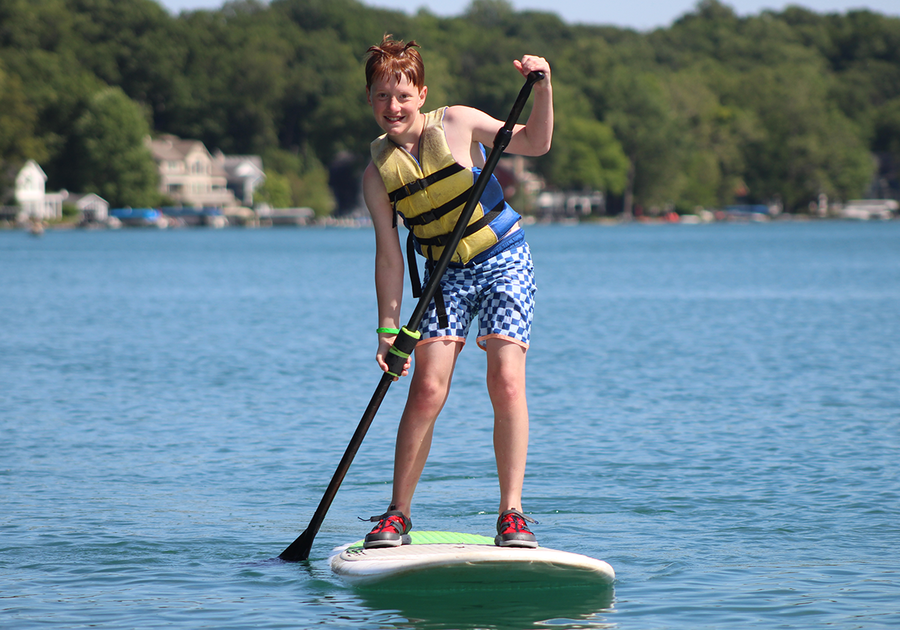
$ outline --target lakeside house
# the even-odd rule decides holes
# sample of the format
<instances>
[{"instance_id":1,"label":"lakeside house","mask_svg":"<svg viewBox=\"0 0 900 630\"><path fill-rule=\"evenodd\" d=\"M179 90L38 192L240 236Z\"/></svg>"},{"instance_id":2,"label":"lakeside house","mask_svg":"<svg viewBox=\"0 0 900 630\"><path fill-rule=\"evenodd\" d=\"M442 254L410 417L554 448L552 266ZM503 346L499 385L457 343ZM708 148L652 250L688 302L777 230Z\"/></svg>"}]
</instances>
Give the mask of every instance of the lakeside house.
<instances>
[{"instance_id":1,"label":"lakeside house","mask_svg":"<svg viewBox=\"0 0 900 630\"><path fill-rule=\"evenodd\" d=\"M224 170L226 178L226 185L241 205L250 208L254 206L254 193L264 182L266 178L263 168L261 157L256 155L225 155L221 150L217 150L213 156L214 161Z\"/></svg>"},{"instance_id":2,"label":"lakeside house","mask_svg":"<svg viewBox=\"0 0 900 630\"><path fill-rule=\"evenodd\" d=\"M105 199L94 193L87 193L85 194L69 194L66 204L73 206L78 210L82 217L82 221L86 223L103 223L109 218L109 204Z\"/></svg>"},{"instance_id":3,"label":"lakeside house","mask_svg":"<svg viewBox=\"0 0 900 630\"><path fill-rule=\"evenodd\" d=\"M11 195L14 205L4 206L0 212L0 219L18 223L39 223L61 219L63 214L63 205L72 206L80 212L84 223L100 223L106 221L108 217L109 204L105 199L94 193L76 194L63 189L55 192L46 191L47 175L35 160L29 159L16 174L14 187Z\"/></svg>"},{"instance_id":4,"label":"lakeside house","mask_svg":"<svg viewBox=\"0 0 900 630\"><path fill-rule=\"evenodd\" d=\"M253 193L265 180L261 157L253 155L226 155L219 150L211 154L202 141L190 139L183 139L171 134L164 134L154 139L147 139L146 143L157 166L159 175L159 191L174 202L186 207L227 209L239 206L253 207Z\"/></svg>"},{"instance_id":5,"label":"lakeside house","mask_svg":"<svg viewBox=\"0 0 900 630\"><path fill-rule=\"evenodd\" d=\"M70 195L65 189L51 193L46 190L47 175L34 159L28 159L16 175L12 196L13 206L4 206L2 214L5 219L17 222L34 221L38 222L61 219L62 215L62 205Z\"/></svg>"},{"instance_id":6,"label":"lakeside house","mask_svg":"<svg viewBox=\"0 0 900 630\"><path fill-rule=\"evenodd\" d=\"M215 161L203 143L197 140L184 140L168 133L156 138L147 140L147 145L158 168L159 176L159 191L178 204L191 207L225 208L237 205L236 199L227 186L227 179L223 166Z\"/></svg>"}]
</instances>

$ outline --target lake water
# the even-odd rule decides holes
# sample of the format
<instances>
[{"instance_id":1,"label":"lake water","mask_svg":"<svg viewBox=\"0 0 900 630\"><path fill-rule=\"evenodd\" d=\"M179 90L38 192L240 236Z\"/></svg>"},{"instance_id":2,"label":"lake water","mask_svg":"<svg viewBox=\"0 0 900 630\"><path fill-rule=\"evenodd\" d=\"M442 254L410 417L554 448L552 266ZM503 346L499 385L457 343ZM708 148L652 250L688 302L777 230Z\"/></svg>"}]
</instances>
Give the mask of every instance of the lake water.
<instances>
[{"instance_id":1,"label":"lake water","mask_svg":"<svg viewBox=\"0 0 900 630\"><path fill-rule=\"evenodd\" d=\"M331 575L326 558L333 547L362 537L370 525L356 519L381 512L389 500L393 439L407 384L394 383L317 537L308 564L271 561L306 527L380 377L374 358L376 321L370 231L329 229L49 232L39 239L20 232L0 232L0 622L2 628L587 628L898 628L900 616L900 223L798 223L527 228L540 286L528 375L532 430L525 503L542 545L603 558L618 572L615 587L583 597L504 601L377 596L350 588ZM471 342L462 357L414 507L415 527L492 534L498 500L482 352Z\"/></svg>"}]
</instances>

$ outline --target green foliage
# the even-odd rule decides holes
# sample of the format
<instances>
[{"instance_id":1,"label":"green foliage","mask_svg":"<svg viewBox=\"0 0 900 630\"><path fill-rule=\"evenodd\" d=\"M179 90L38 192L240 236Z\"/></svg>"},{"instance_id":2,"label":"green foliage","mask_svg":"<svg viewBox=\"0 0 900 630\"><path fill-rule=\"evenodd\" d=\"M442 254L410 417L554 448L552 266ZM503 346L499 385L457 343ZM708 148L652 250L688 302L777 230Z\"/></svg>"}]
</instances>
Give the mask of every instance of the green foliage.
<instances>
[{"instance_id":1,"label":"green foliage","mask_svg":"<svg viewBox=\"0 0 900 630\"><path fill-rule=\"evenodd\" d=\"M16 75L5 71L2 62L0 62L0 201L6 195L14 180L16 169L29 159L43 160L47 153L43 144L36 134L37 113L34 107L26 101L21 79Z\"/></svg>"},{"instance_id":2,"label":"green foliage","mask_svg":"<svg viewBox=\"0 0 900 630\"><path fill-rule=\"evenodd\" d=\"M649 73L631 73L619 68L613 71L608 87L612 96L609 110L604 119L613 129L622 144L630 165L625 187L625 212L630 213L632 198L641 205L657 207L673 202L677 195L677 181L680 174L683 132L672 108L665 86L657 75Z\"/></svg>"},{"instance_id":3,"label":"green foliage","mask_svg":"<svg viewBox=\"0 0 900 630\"><path fill-rule=\"evenodd\" d=\"M266 180L255 193L255 200L259 203L264 203L274 208L286 208L293 207L290 182L287 177L271 169L265 169Z\"/></svg>"},{"instance_id":4,"label":"green foliage","mask_svg":"<svg viewBox=\"0 0 900 630\"><path fill-rule=\"evenodd\" d=\"M706 207L721 207L735 202L735 192L742 189L746 162L740 148L756 137L754 123L741 108L723 104L721 96L709 85L715 80L716 66L695 67L669 75L667 86L670 101L680 126L679 138L684 157L677 181L676 205L683 208Z\"/></svg>"},{"instance_id":5,"label":"green foliage","mask_svg":"<svg viewBox=\"0 0 900 630\"><path fill-rule=\"evenodd\" d=\"M79 216L80 212L76 206L71 204L63 203L62 206L62 216L64 220L67 220L75 218Z\"/></svg>"},{"instance_id":6,"label":"green foliage","mask_svg":"<svg viewBox=\"0 0 900 630\"><path fill-rule=\"evenodd\" d=\"M155 205L158 201L156 166L143 140L149 136L149 128L139 107L118 88L107 88L93 95L82 114L75 122L70 138L80 173L83 192L96 192L114 207L122 206L143 207Z\"/></svg>"},{"instance_id":7,"label":"green foliage","mask_svg":"<svg viewBox=\"0 0 900 630\"><path fill-rule=\"evenodd\" d=\"M590 118L571 117L561 119L554 129L554 142L556 146L547 156L542 171L548 180L553 182L555 186L565 189L582 189L606 191L615 194L621 194L625 189L628 170L628 160L609 126Z\"/></svg>"},{"instance_id":8,"label":"green foliage","mask_svg":"<svg viewBox=\"0 0 900 630\"><path fill-rule=\"evenodd\" d=\"M263 155L269 178L263 195L328 214L336 206L325 165L338 160L363 168L370 140L379 133L365 102L362 67L365 50L385 33L419 41L428 72L429 108L465 102L503 119L522 82L511 61L527 53L548 57L554 70L557 127L551 154L534 162L552 188L599 188L643 208L723 206L740 197L762 202L780 199L788 209L802 209L821 192L844 199L860 195L873 176L873 152L900 162L900 20L863 10L823 15L795 6L744 17L719 0L703 0L669 27L646 33L609 27L566 24L551 12L517 11L508 0L473 0L462 16L440 18L423 9L414 15L372 7L355 0L235 0L216 9L170 15L154 0L1 0L0 5L0 164L5 172L28 157L37 158L55 186L84 192L90 185L118 199L147 200L146 160L135 140L145 116L152 131L202 140L210 150ZM119 124L129 131L119 140L109 131Z\"/></svg>"},{"instance_id":9,"label":"green foliage","mask_svg":"<svg viewBox=\"0 0 900 630\"><path fill-rule=\"evenodd\" d=\"M850 121L826 101L827 84L820 67L813 65L802 66L785 64L773 67L759 67L749 74L749 79L761 88L745 98L759 119L763 132L756 141L748 142L744 152L748 167L746 181L753 198L760 200L780 197L787 208L800 208L822 192L843 199L859 195L872 175L872 165L865 147Z\"/></svg>"},{"instance_id":10,"label":"green foliage","mask_svg":"<svg viewBox=\"0 0 900 630\"><path fill-rule=\"evenodd\" d=\"M328 184L328 173L326 168L310 151L298 152L289 152L281 150L271 150L264 155L267 178L256 200L265 202L275 208L298 207L308 207L313 209L318 216L327 216L334 210L336 203Z\"/></svg>"},{"instance_id":11,"label":"green foliage","mask_svg":"<svg viewBox=\"0 0 900 630\"><path fill-rule=\"evenodd\" d=\"M875 118L875 138L873 144L875 150L892 154L896 160L900 163L900 97L891 100L880 107Z\"/></svg>"}]
</instances>

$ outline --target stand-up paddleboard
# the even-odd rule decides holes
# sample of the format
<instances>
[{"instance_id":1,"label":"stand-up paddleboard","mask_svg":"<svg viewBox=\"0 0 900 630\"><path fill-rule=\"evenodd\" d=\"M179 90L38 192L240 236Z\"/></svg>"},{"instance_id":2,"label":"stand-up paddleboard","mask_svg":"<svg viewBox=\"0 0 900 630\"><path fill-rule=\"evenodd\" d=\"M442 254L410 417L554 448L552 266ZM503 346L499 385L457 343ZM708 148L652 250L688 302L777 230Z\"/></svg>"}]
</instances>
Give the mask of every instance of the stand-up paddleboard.
<instances>
[{"instance_id":1,"label":"stand-up paddleboard","mask_svg":"<svg viewBox=\"0 0 900 630\"><path fill-rule=\"evenodd\" d=\"M365 549L361 540L335 549L330 558L332 571L355 586L375 587L384 586L393 589L429 589L454 590L499 589L544 589L610 586L614 581L616 573L608 563L583 555L544 548L503 548L495 546L493 538L478 535L449 532L412 531L410 535L411 543L396 547Z\"/></svg>"}]
</instances>

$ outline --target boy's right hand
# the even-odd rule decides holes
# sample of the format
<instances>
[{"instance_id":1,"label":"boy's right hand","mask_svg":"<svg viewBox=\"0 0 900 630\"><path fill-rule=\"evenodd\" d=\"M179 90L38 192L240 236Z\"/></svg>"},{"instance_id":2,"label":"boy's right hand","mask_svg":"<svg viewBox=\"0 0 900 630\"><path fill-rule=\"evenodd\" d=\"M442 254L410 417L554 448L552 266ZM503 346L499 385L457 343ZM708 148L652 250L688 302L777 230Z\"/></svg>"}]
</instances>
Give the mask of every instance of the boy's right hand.
<instances>
[{"instance_id":1,"label":"boy's right hand","mask_svg":"<svg viewBox=\"0 0 900 630\"><path fill-rule=\"evenodd\" d=\"M383 371L388 372L389 368L385 359L397 336L382 333L378 335L379 339L378 349L376 355L376 361ZM411 358L408 358L405 364L401 376L407 376L411 363ZM394 381L399 380L398 377L394 377Z\"/></svg>"}]
</instances>

